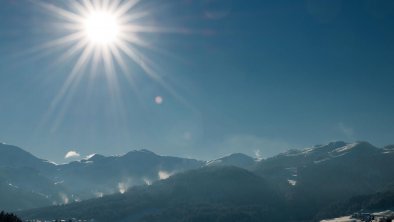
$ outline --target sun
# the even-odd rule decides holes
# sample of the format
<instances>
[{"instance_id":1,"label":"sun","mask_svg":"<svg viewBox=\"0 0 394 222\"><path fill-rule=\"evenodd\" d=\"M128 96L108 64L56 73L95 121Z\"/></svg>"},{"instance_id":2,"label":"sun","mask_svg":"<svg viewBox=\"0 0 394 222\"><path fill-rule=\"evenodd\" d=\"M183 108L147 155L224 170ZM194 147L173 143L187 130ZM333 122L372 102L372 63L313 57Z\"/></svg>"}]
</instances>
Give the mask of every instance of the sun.
<instances>
[{"instance_id":1,"label":"sun","mask_svg":"<svg viewBox=\"0 0 394 222\"><path fill-rule=\"evenodd\" d=\"M92 43L99 44L109 44L113 43L117 40L119 32L119 23L115 15L111 14L110 12L102 11L93 11L87 16L84 22L84 27L86 36Z\"/></svg>"},{"instance_id":2,"label":"sun","mask_svg":"<svg viewBox=\"0 0 394 222\"><path fill-rule=\"evenodd\" d=\"M102 74L107 75L110 80L111 84L115 84L116 67L120 67L122 74L129 75L130 72L129 65L136 65L143 69L144 72L150 75L154 75L152 68L147 65L152 63L147 57L143 55L142 49L152 48L151 44L141 37L143 33L160 31L157 27L146 24L145 19L150 14L146 11L135 9L140 0L77 0L66 3L61 7L54 3L38 3L46 10L52 13L56 18L54 24L58 28L60 27L62 31L57 38L44 44L43 48L51 49L55 47L64 47L65 50L60 59L62 62L72 57L78 57L69 77L69 85L83 74L89 74L85 67L93 67L90 74L93 75L98 72ZM134 61L131 64L129 60Z\"/></svg>"},{"instance_id":3,"label":"sun","mask_svg":"<svg viewBox=\"0 0 394 222\"><path fill-rule=\"evenodd\" d=\"M132 89L138 93L138 85L135 80L141 72L161 85L177 98L181 98L163 78L158 67L150 56L154 52L166 52L158 48L150 42L150 35L155 35L159 33L185 33L185 28L166 27L159 24L152 18L150 14L157 11L154 4L150 5L140 0L83 0L61 1L44 1L38 0L33 2L50 14L55 19L45 21L51 31L50 39L45 38L45 43L36 47L40 50L57 51L59 56L53 63L60 66L65 65L70 71L52 102L48 113L53 113L60 106L65 110L78 85L86 80L89 85L86 90L92 89L93 84L99 75L104 76L99 80L105 80L111 97L123 109L120 92L121 81L127 81ZM62 112L57 118L61 119Z\"/></svg>"},{"instance_id":4,"label":"sun","mask_svg":"<svg viewBox=\"0 0 394 222\"><path fill-rule=\"evenodd\" d=\"M42 1L33 1L56 18L53 22L53 27L47 27L60 32L54 32L53 39L48 41L42 45L37 47L41 50L51 50L57 47L61 47L64 51L60 54L59 63L63 63L72 58L76 58L75 63L61 92L65 93L75 82L79 81L81 75L94 75L102 74L108 76L108 82L115 89L117 75L124 75L128 81L132 82L132 71L136 68L143 71L148 76L164 85L160 77L153 61L146 55L147 51L162 51L148 41L152 39L147 34L162 33L186 32L183 28L181 29L166 27L162 25L158 26L151 17L151 12L157 10L152 6L144 5L144 7L138 6L142 0L75 0L71 1L56 1L49 3Z\"/></svg>"}]
</instances>

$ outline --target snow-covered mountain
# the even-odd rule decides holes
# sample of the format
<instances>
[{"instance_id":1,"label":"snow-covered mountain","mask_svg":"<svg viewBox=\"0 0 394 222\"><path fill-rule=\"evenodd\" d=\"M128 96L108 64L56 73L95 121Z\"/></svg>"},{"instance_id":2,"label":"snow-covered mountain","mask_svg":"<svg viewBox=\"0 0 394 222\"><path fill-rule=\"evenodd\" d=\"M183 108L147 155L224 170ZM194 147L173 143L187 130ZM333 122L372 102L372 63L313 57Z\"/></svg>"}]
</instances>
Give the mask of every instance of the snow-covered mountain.
<instances>
[{"instance_id":1,"label":"snow-covered mountain","mask_svg":"<svg viewBox=\"0 0 394 222\"><path fill-rule=\"evenodd\" d=\"M147 150L137 150L129 152L124 155L106 157L98 154L93 155L80 161L76 161L66 164L62 164L58 165L42 159L38 158L18 147L1 143L0 146L0 196L3 201L0 201L0 209L5 209L9 210L36 207L53 204L60 204L92 198L115 193L124 192L130 187L143 184L150 184L157 180L164 179L176 173L204 166L205 162L192 159L165 156L161 156ZM10 193L14 194L9 197Z\"/></svg>"},{"instance_id":2,"label":"snow-covered mountain","mask_svg":"<svg viewBox=\"0 0 394 222\"><path fill-rule=\"evenodd\" d=\"M150 184L158 180L165 179L174 174L185 171L202 167L208 165L218 165L222 166L231 165L237 166L243 168L249 168L255 164L255 160L247 155L241 154L233 154L214 161L202 161L191 159L158 155L148 150L137 150L131 151L123 155L111 156L105 156L98 154L91 155L86 158L79 161L75 161L65 164L55 164L43 159L38 158L18 147L4 144L0 144L0 182L4 185L3 192L10 193L10 189L17 191L22 195L13 195L21 198L15 198L15 205L18 208L28 208L34 206L41 206L51 204L69 203L70 202L93 198L115 193L123 193L129 188L137 185ZM33 196L34 201L25 201L24 196L26 192ZM4 209L14 209L14 207Z\"/></svg>"},{"instance_id":3,"label":"snow-covered mountain","mask_svg":"<svg viewBox=\"0 0 394 222\"><path fill-rule=\"evenodd\" d=\"M314 165L321 164L328 162L335 161L335 159L352 158L352 157L357 158L374 155L383 154L389 154L392 149L386 148L383 149L375 147L367 142L362 142L348 143L340 141L332 142L326 145L317 145L313 147L298 150L294 149L288 151L280 154L271 158L266 159L259 162L257 171L261 171L261 173L272 170L280 170L289 171L289 175L295 175L298 168L301 168L310 165Z\"/></svg>"},{"instance_id":4,"label":"snow-covered mountain","mask_svg":"<svg viewBox=\"0 0 394 222\"><path fill-rule=\"evenodd\" d=\"M305 198L305 201L313 201L317 204L321 204L352 196L371 193L380 190L384 190L389 184L393 184L394 167L391 167L394 160L394 152L389 152L387 148L378 148L366 142L349 143L341 142L335 142L325 145L321 145L310 148L299 150L293 150L259 162L255 172L282 187L283 190L293 193L293 198Z\"/></svg>"},{"instance_id":5,"label":"snow-covered mountain","mask_svg":"<svg viewBox=\"0 0 394 222\"><path fill-rule=\"evenodd\" d=\"M21 212L21 216L26 219L43 219L50 220L58 218L66 219L71 218L79 218L98 221L158 221L162 222L201 221L288 221L297 222L318 221L323 218L333 218L340 215L348 215L348 208L355 212L362 209L378 208L389 209L394 207L394 188L389 186L394 184L394 169L391 165L394 161L394 153L387 153L387 148L377 148L366 142L349 143L335 142L325 145L321 145L306 149L290 151L268 159L258 161L252 169L248 170L233 166L219 166L227 161L212 161L204 167L176 174L165 180L158 181L149 186L134 187L123 194L110 195L106 197L58 207L51 207ZM243 159L237 155L233 155L235 160ZM222 158L226 160L234 158ZM354 200L347 202L349 198ZM342 205L337 203L347 203Z\"/></svg>"},{"instance_id":6,"label":"snow-covered mountain","mask_svg":"<svg viewBox=\"0 0 394 222\"><path fill-rule=\"evenodd\" d=\"M285 159L298 162L299 163L304 163L304 164L312 162L316 164L322 162L351 153L353 154L356 152L366 152L369 154L372 152L384 151L381 149L377 148L366 142L362 142L348 143L341 141L335 141L337 142L332 142L326 145L317 145L313 147L299 150L290 150L287 152L278 155L269 160L276 160L284 161Z\"/></svg>"},{"instance_id":7,"label":"snow-covered mountain","mask_svg":"<svg viewBox=\"0 0 394 222\"><path fill-rule=\"evenodd\" d=\"M233 166L246 169L263 178L268 182L293 198L306 198L313 199L316 203L334 200L340 196L346 197L373 192L382 189L394 181L390 175L394 175L394 168L390 167L394 159L393 146L378 148L366 142L349 143L341 142L333 142L328 144L299 150L291 150L268 159L258 160L243 154L237 153L211 161L207 161L158 155L148 150L135 150L119 156L106 156L95 154L84 159L66 164L57 165L38 158L18 147L2 144L0 146L0 196L5 197L5 193L17 192L21 195L15 195L13 207L7 208L0 203L0 208L9 209L28 208L34 205L39 206L51 204L66 203L83 200L115 193L124 193L128 188L138 185L151 184L156 181L165 179L177 173L204 167L221 166ZM33 197L24 198L30 195Z\"/></svg>"},{"instance_id":8,"label":"snow-covered mountain","mask_svg":"<svg viewBox=\"0 0 394 222\"><path fill-rule=\"evenodd\" d=\"M103 195L119 192L123 192L130 187L145 184L150 184L155 181L166 178L176 173L192 169L198 168L204 165L204 162L192 159L165 156L161 156L147 150L135 150L129 152L124 155L116 156L110 156L106 157L98 154L93 155L80 161L76 161L66 164L56 166L56 173L49 175L50 178L68 188L77 198L84 199L95 197L99 197Z\"/></svg>"},{"instance_id":9,"label":"snow-covered mountain","mask_svg":"<svg viewBox=\"0 0 394 222\"><path fill-rule=\"evenodd\" d=\"M56 165L45 160L40 159L18 147L1 143L0 144L0 208L5 210L20 209L44 206L47 205L64 203L64 198L70 194L65 187L55 183L50 179L48 178L48 174L55 172Z\"/></svg>"}]
</instances>

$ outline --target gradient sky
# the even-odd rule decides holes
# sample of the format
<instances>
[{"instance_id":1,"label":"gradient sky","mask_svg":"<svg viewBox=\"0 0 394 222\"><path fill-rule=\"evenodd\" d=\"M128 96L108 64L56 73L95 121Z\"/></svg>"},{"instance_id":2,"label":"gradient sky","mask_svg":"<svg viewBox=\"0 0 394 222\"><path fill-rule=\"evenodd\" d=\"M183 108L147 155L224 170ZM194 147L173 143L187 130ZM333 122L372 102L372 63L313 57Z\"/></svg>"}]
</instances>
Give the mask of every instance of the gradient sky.
<instances>
[{"instance_id":1,"label":"gradient sky","mask_svg":"<svg viewBox=\"0 0 394 222\"><path fill-rule=\"evenodd\" d=\"M64 155L70 150L75 150L83 156L93 153L100 153L105 155L122 154L134 149L149 149L159 154L211 159L234 152L240 152L267 157L291 148L301 148L336 140L354 141L365 140L379 147L394 142L394 1L330 0L303 1L285 0L176 0L172 1L144 0L139 3L138 9L153 9L144 23L162 27L178 27L186 31L180 33L152 33L141 35L157 50L141 49L146 57L151 59L156 70L168 87L149 77L137 66L130 63L134 84L127 82L118 69L116 75L119 80L117 97L112 96L114 89L108 87L108 81L99 71L93 80L82 74L81 81L51 110L51 105L75 64L77 56L60 63L55 63L67 47L58 47L38 51L33 49L61 34L63 28L55 25L54 17L31 1L25 0L3 0L0 4L0 141L19 146L40 157L58 162L65 162ZM164 99L161 104L154 103L157 95Z\"/></svg>"}]
</instances>

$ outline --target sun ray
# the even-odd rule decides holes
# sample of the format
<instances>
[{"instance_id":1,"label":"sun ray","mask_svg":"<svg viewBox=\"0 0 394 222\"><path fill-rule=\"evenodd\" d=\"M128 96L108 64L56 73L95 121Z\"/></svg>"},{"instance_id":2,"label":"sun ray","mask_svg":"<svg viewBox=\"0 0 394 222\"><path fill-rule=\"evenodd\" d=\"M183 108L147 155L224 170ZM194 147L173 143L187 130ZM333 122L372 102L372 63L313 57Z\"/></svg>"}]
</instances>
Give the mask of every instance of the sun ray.
<instances>
[{"instance_id":1,"label":"sun ray","mask_svg":"<svg viewBox=\"0 0 394 222\"><path fill-rule=\"evenodd\" d=\"M61 100L64 96L69 90L69 89L74 83L78 83L78 81L75 81L76 78L83 67L83 66L87 64L86 62L89 58L89 55L93 49L93 47L91 45L83 49L83 53L80 56L77 62L67 79L56 98L55 99L52 103L52 106L56 106Z\"/></svg>"},{"instance_id":2,"label":"sun ray","mask_svg":"<svg viewBox=\"0 0 394 222\"><path fill-rule=\"evenodd\" d=\"M64 53L61 56L58 60L59 62L63 62L79 52L80 51L84 49L88 44L88 41L84 40L85 41L81 41L74 45L70 48Z\"/></svg>"},{"instance_id":3,"label":"sun ray","mask_svg":"<svg viewBox=\"0 0 394 222\"><path fill-rule=\"evenodd\" d=\"M110 50L112 54L113 55L115 60L120 67L121 69L124 73L128 72L128 68L123 58L120 53L119 49L118 48L114 46L110 46Z\"/></svg>"},{"instance_id":4,"label":"sun ray","mask_svg":"<svg viewBox=\"0 0 394 222\"><path fill-rule=\"evenodd\" d=\"M58 22L56 23L52 23L56 26L61 27L61 30L72 31L76 32L81 30L81 28L79 24L63 22Z\"/></svg>"},{"instance_id":5,"label":"sun ray","mask_svg":"<svg viewBox=\"0 0 394 222\"><path fill-rule=\"evenodd\" d=\"M151 14L147 11L143 11L139 12L136 12L132 14L127 14L119 18L119 19L121 22L127 24L125 23L133 22L137 20L141 19L145 17L147 17Z\"/></svg>"},{"instance_id":6,"label":"sun ray","mask_svg":"<svg viewBox=\"0 0 394 222\"><path fill-rule=\"evenodd\" d=\"M123 45L123 47L127 47L124 45L131 44L145 48L149 49L153 49L155 47L151 44L150 44L146 41L137 36L138 35L133 34L127 35L122 34L120 35L123 40L123 43L119 43L119 45Z\"/></svg>"},{"instance_id":7,"label":"sun ray","mask_svg":"<svg viewBox=\"0 0 394 222\"><path fill-rule=\"evenodd\" d=\"M60 46L70 43L76 42L83 38L84 34L80 32L76 32L60 38L53 40L43 44L37 48L41 48L43 49Z\"/></svg>"},{"instance_id":8,"label":"sun ray","mask_svg":"<svg viewBox=\"0 0 394 222\"><path fill-rule=\"evenodd\" d=\"M91 1L92 0L83 0L83 5L86 7L87 13L95 10L95 7Z\"/></svg>"},{"instance_id":9,"label":"sun ray","mask_svg":"<svg viewBox=\"0 0 394 222\"><path fill-rule=\"evenodd\" d=\"M67 78L60 91L56 96L52 102L50 106L49 111L46 116L51 116L58 106L61 109L56 113L55 120L50 130L54 132L61 123L73 96L75 92L74 88L75 89L78 85L80 79L82 75L79 75L83 70L86 66L86 62L92 50L93 46L89 46L84 49L72 71Z\"/></svg>"},{"instance_id":10,"label":"sun ray","mask_svg":"<svg viewBox=\"0 0 394 222\"><path fill-rule=\"evenodd\" d=\"M130 75L130 72L124 58L122 56L120 51L118 47L110 47L110 51L111 50L113 55L114 55L115 60L120 67L122 71L123 75L131 86L131 88L138 96L137 98L141 99L139 95L140 95L139 91L137 90L137 86L133 78L133 75Z\"/></svg>"},{"instance_id":11,"label":"sun ray","mask_svg":"<svg viewBox=\"0 0 394 222\"><path fill-rule=\"evenodd\" d=\"M92 57L91 70L92 68L91 73L92 75L96 73L97 73L98 66L101 58L102 58L102 49L100 48L96 48L93 53Z\"/></svg>"},{"instance_id":12,"label":"sun ray","mask_svg":"<svg viewBox=\"0 0 394 222\"><path fill-rule=\"evenodd\" d=\"M108 10L112 12L116 10L119 6L120 2L119 0L112 0L114 1L110 1L113 3L109 5Z\"/></svg>"},{"instance_id":13,"label":"sun ray","mask_svg":"<svg viewBox=\"0 0 394 222\"><path fill-rule=\"evenodd\" d=\"M79 14L84 15L88 13L89 11L90 10L78 1L74 0L71 3L72 7L77 10L77 11Z\"/></svg>"},{"instance_id":14,"label":"sun ray","mask_svg":"<svg viewBox=\"0 0 394 222\"><path fill-rule=\"evenodd\" d=\"M63 9L52 4L44 3L40 3L42 2L38 3L44 8L48 10L49 11L53 12L53 14L63 18L69 21L75 22L77 23L83 19L83 16L81 16L70 11Z\"/></svg>"},{"instance_id":15,"label":"sun ray","mask_svg":"<svg viewBox=\"0 0 394 222\"><path fill-rule=\"evenodd\" d=\"M116 10L114 13L115 16L117 17L121 17L137 4L140 1L138 0L130 0L128 1L117 9Z\"/></svg>"}]
</instances>

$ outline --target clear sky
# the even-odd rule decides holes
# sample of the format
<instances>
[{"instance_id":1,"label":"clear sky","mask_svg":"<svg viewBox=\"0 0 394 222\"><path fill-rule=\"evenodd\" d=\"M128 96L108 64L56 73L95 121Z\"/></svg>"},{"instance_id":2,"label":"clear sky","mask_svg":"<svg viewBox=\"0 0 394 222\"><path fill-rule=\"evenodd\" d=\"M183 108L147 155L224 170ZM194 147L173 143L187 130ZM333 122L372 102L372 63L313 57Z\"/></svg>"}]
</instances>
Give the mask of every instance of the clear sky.
<instances>
[{"instance_id":1,"label":"clear sky","mask_svg":"<svg viewBox=\"0 0 394 222\"><path fill-rule=\"evenodd\" d=\"M119 66L115 65L114 72L109 75L102 64L79 71L77 80L71 82L66 90L62 91L79 59L83 49L61 59L72 44L54 45L45 48L40 46L69 33L55 14L37 2L42 2L72 11L68 1L51 1L3 0L0 4L0 141L19 146L42 158L64 163L64 154L72 149L83 156L93 153L108 155L121 154L134 149L148 149L160 154L210 159L235 152L242 152L251 155L271 156L290 148L301 148L336 140L354 141L365 140L379 146L394 143L394 2L367 0L318 0L314 1L294 0L175 0L171 1L141 0L128 14L147 12L146 16L138 19L138 26L155 27L152 32L136 34L148 45L136 47L154 71L155 77L151 77L137 62L125 56L130 81Z\"/></svg>"}]
</instances>

